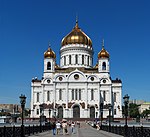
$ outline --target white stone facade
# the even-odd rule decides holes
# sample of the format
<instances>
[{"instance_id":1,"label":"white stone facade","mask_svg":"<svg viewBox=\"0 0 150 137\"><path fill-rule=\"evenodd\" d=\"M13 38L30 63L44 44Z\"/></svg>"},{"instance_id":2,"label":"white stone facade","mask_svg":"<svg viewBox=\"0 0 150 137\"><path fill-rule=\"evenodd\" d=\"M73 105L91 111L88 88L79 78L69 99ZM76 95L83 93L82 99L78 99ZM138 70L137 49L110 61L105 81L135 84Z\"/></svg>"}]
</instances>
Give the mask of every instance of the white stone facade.
<instances>
[{"instance_id":1,"label":"white stone facade","mask_svg":"<svg viewBox=\"0 0 150 137\"><path fill-rule=\"evenodd\" d=\"M95 66L93 66L93 50L92 46L87 45L83 43L75 43L69 44L61 47L60 52L61 57L60 58L60 66L56 65L55 58L51 56L44 58L44 71L42 79L40 80L36 78L32 79L31 86L31 118L39 118L40 114L40 109L39 105L42 104L43 106L43 113L47 118L55 116L59 118L99 118L101 114L100 104L103 104L103 117L106 118L109 113L108 108L108 104L112 104L112 108L111 115L115 118L121 118L122 116L121 97L122 99L122 83L120 79L112 80L110 74L109 58L98 58L98 64ZM50 64L50 67L47 65Z\"/></svg>"}]
</instances>

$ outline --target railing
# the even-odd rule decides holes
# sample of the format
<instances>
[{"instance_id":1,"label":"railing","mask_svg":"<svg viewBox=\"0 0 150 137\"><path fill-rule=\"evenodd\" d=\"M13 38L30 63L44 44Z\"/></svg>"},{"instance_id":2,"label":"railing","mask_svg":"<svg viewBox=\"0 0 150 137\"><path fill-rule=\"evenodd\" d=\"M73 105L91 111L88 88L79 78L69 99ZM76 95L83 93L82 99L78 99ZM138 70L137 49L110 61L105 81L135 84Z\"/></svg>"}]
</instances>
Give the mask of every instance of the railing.
<instances>
[{"instance_id":1,"label":"railing","mask_svg":"<svg viewBox=\"0 0 150 137\"><path fill-rule=\"evenodd\" d=\"M121 135L125 137L150 137L150 128L145 127L141 126L142 127L138 127L132 126L134 127L130 127L126 126L128 127L122 126L111 126L110 128L110 132ZM102 130L109 132L109 126L105 125L103 125L102 128Z\"/></svg>"},{"instance_id":2,"label":"railing","mask_svg":"<svg viewBox=\"0 0 150 137\"><path fill-rule=\"evenodd\" d=\"M34 135L35 134L46 131L51 130L51 125L33 126L35 125L31 126L30 125L28 126L22 127L24 128L14 126L13 127L9 127L3 126L5 127L0 127L0 137L21 137L21 134L23 128L24 130L24 132L26 136Z\"/></svg>"}]
</instances>

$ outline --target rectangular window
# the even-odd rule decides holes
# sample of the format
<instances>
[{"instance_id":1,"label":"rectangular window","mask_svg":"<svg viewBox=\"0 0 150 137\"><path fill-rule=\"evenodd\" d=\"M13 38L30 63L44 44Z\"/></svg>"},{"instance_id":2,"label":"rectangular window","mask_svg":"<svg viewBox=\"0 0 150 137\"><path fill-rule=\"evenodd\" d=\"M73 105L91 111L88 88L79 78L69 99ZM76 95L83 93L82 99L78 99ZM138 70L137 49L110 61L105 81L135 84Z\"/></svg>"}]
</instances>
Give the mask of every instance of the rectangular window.
<instances>
[{"instance_id":1,"label":"rectangular window","mask_svg":"<svg viewBox=\"0 0 150 137\"><path fill-rule=\"evenodd\" d=\"M69 64L71 64L71 55L69 55Z\"/></svg>"},{"instance_id":2,"label":"rectangular window","mask_svg":"<svg viewBox=\"0 0 150 137\"><path fill-rule=\"evenodd\" d=\"M50 101L50 92L48 90L47 95L47 101Z\"/></svg>"},{"instance_id":3,"label":"rectangular window","mask_svg":"<svg viewBox=\"0 0 150 137\"><path fill-rule=\"evenodd\" d=\"M114 109L114 115L116 115L116 109Z\"/></svg>"},{"instance_id":4,"label":"rectangular window","mask_svg":"<svg viewBox=\"0 0 150 137\"><path fill-rule=\"evenodd\" d=\"M78 98L77 89L75 89L75 100L79 99Z\"/></svg>"},{"instance_id":5,"label":"rectangular window","mask_svg":"<svg viewBox=\"0 0 150 137\"><path fill-rule=\"evenodd\" d=\"M60 88L59 93L59 100L62 100L62 90Z\"/></svg>"},{"instance_id":6,"label":"rectangular window","mask_svg":"<svg viewBox=\"0 0 150 137\"><path fill-rule=\"evenodd\" d=\"M89 57L88 55L87 62L88 67L89 65Z\"/></svg>"},{"instance_id":7,"label":"rectangular window","mask_svg":"<svg viewBox=\"0 0 150 137\"><path fill-rule=\"evenodd\" d=\"M82 55L82 65L84 65L84 55Z\"/></svg>"},{"instance_id":8,"label":"rectangular window","mask_svg":"<svg viewBox=\"0 0 150 137\"><path fill-rule=\"evenodd\" d=\"M37 102L39 102L39 93L37 93Z\"/></svg>"},{"instance_id":9,"label":"rectangular window","mask_svg":"<svg viewBox=\"0 0 150 137\"><path fill-rule=\"evenodd\" d=\"M64 55L64 65L66 65L66 57Z\"/></svg>"},{"instance_id":10,"label":"rectangular window","mask_svg":"<svg viewBox=\"0 0 150 137\"><path fill-rule=\"evenodd\" d=\"M74 89L72 89L72 100L74 100Z\"/></svg>"},{"instance_id":11,"label":"rectangular window","mask_svg":"<svg viewBox=\"0 0 150 137\"><path fill-rule=\"evenodd\" d=\"M94 92L92 88L91 91L91 100L94 100Z\"/></svg>"},{"instance_id":12,"label":"rectangular window","mask_svg":"<svg viewBox=\"0 0 150 137\"><path fill-rule=\"evenodd\" d=\"M75 64L78 64L78 55L75 55Z\"/></svg>"},{"instance_id":13,"label":"rectangular window","mask_svg":"<svg viewBox=\"0 0 150 137\"><path fill-rule=\"evenodd\" d=\"M106 101L106 91L103 91L103 101Z\"/></svg>"},{"instance_id":14,"label":"rectangular window","mask_svg":"<svg viewBox=\"0 0 150 137\"><path fill-rule=\"evenodd\" d=\"M114 93L114 102L116 102L116 93Z\"/></svg>"},{"instance_id":15,"label":"rectangular window","mask_svg":"<svg viewBox=\"0 0 150 137\"><path fill-rule=\"evenodd\" d=\"M79 100L81 100L81 89L79 89Z\"/></svg>"}]
</instances>

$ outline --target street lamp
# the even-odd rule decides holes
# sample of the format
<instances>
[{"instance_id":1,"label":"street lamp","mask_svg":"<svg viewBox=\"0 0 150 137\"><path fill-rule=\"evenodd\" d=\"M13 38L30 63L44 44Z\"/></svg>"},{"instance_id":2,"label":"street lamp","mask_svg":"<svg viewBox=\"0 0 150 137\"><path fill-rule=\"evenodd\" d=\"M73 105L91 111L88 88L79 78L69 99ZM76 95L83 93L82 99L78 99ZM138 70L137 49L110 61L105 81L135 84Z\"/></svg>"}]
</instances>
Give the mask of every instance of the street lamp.
<instances>
[{"instance_id":1,"label":"street lamp","mask_svg":"<svg viewBox=\"0 0 150 137\"><path fill-rule=\"evenodd\" d=\"M54 121L56 121L56 109L54 109Z\"/></svg>"},{"instance_id":2,"label":"street lamp","mask_svg":"<svg viewBox=\"0 0 150 137\"><path fill-rule=\"evenodd\" d=\"M49 129L50 127L50 119L51 109L49 107Z\"/></svg>"},{"instance_id":3,"label":"street lamp","mask_svg":"<svg viewBox=\"0 0 150 137\"><path fill-rule=\"evenodd\" d=\"M51 109L49 109L49 123L50 121Z\"/></svg>"},{"instance_id":4,"label":"street lamp","mask_svg":"<svg viewBox=\"0 0 150 137\"><path fill-rule=\"evenodd\" d=\"M100 114L101 122L101 126L100 127L102 131L102 127L103 115L103 103L101 101L100 106Z\"/></svg>"},{"instance_id":5,"label":"street lamp","mask_svg":"<svg viewBox=\"0 0 150 137\"><path fill-rule=\"evenodd\" d=\"M123 98L124 99L125 111L124 109L125 115L125 137L127 136L127 123L128 109L129 97L127 93Z\"/></svg>"},{"instance_id":6,"label":"street lamp","mask_svg":"<svg viewBox=\"0 0 150 137\"><path fill-rule=\"evenodd\" d=\"M110 104L108 104L109 114L109 133L111 130L111 113L112 105Z\"/></svg>"},{"instance_id":7,"label":"street lamp","mask_svg":"<svg viewBox=\"0 0 150 137\"><path fill-rule=\"evenodd\" d=\"M26 96L21 94L20 98L19 96L21 105L22 111L22 119L21 132L21 137L22 137L26 136L24 134L24 127L23 118L23 114L25 106L26 100Z\"/></svg>"},{"instance_id":8,"label":"street lamp","mask_svg":"<svg viewBox=\"0 0 150 137\"><path fill-rule=\"evenodd\" d=\"M98 111L97 113L96 111L96 121L97 119Z\"/></svg>"},{"instance_id":9,"label":"street lamp","mask_svg":"<svg viewBox=\"0 0 150 137\"><path fill-rule=\"evenodd\" d=\"M42 123L41 125L42 120L42 116L43 106L42 104L39 105L40 109L40 134L42 131L42 127L41 129Z\"/></svg>"}]
</instances>

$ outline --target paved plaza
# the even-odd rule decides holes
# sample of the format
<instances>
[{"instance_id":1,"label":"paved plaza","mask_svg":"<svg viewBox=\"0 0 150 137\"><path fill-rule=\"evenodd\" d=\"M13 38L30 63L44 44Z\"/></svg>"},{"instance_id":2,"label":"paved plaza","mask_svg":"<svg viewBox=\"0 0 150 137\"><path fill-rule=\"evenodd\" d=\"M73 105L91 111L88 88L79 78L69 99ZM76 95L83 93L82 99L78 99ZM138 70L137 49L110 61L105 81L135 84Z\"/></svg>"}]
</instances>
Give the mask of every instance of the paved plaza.
<instances>
[{"instance_id":1,"label":"paved plaza","mask_svg":"<svg viewBox=\"0 0 150 137\"><path fill-rule=\"evenodd\" d=\"M63 137L61 136L66 137L122 137L122 136L114 134L99 130L97 130L93 128L87 124L83 123L82 122L80 128L77 128L76 126L75 132L76 133L72 134L63 135L61 131L59 135L54 135L52 134L52 130L50 131L45 132L31 136L32 137L55 137L53 136L59 137Z\"/></svg>"}]
</instances>

